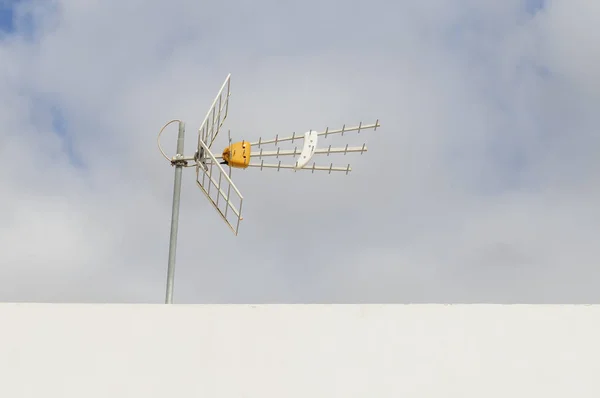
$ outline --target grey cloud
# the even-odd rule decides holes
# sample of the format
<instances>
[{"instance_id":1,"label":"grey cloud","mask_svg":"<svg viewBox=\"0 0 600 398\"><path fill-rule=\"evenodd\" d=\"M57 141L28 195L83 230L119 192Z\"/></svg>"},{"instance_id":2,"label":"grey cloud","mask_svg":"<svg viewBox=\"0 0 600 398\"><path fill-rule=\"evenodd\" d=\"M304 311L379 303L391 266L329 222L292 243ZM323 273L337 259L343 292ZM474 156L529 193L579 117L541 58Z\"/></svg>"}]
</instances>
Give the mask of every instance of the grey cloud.
<instances>
[{"instance_id":1,"label":"grey cloud","mask_svg":"<svg viewBox=\"0 0 600 398\"><path fill-rule=\"evenodd\" d=\"M234 179L245 197L245 217L239 237L233 237L195 185L193 170L185 170L175 293L177 302L596 302L597 178L597 63L593 3L550 3L533 15L523 2L466 2L459 6L443 2L306 2L288 7L276 2L217 3L207 8L195 2L132 2L87 4L57 0L52 8L33 1L35 30L32 38L8 37L0 41L0 78L2 134L0 152L7 163L21 166L0 171L6 191L2 198L0 299L10 301L105 301L158 302L163 301L173 170L155 148L158 129L172 117L186 120L186 153L194 152L197 128L226 74L232 72L231 114L226 123L234 139L254 139L381 119L379 131L328 140L332 145L368 143L368 154L332 158L337 164L353 163L350 176L234 169ZM74 168L48 113L51 106L59 109L68 122L66 136L86 167ZM173 154L176 127L166 131L162 143ZM577 25L568 13L587 16ZM42 97L44 106L33 107Z\"/></svg>"}]
</instances>

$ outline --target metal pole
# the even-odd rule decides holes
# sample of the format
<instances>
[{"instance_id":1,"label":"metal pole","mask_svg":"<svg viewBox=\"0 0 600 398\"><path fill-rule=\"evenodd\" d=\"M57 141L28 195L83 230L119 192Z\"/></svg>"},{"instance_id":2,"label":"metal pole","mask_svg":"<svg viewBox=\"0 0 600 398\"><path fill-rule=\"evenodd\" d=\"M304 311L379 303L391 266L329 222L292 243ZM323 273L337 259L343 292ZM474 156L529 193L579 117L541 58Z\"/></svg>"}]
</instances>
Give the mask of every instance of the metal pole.
<instances>
[{"instance_id":1,"label":"metal pole","mask_svg":"<svg viewBox=\"0 0 600 398\"><path fill-rule=\"evenodd\" d=\"M181 188L181 181L182 171L185 160L183 160L184 140L185 125L180 120L177 144L177 154L173 161L175 168L174 190L173 195L172 215L170 237L169 253L167 277L166 295L165 304L172 304L173 300L173 294L175 267L176 252L178 228L180 202Z\"/></svg>"}]
</instances>

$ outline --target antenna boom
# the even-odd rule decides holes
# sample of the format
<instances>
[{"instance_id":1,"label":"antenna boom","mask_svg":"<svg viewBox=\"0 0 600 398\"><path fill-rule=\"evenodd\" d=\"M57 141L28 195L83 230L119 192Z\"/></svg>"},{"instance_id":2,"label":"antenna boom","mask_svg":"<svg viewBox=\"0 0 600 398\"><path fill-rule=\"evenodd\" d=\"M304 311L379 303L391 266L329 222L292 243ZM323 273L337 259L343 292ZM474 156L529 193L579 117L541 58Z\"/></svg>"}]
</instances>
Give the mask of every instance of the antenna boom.
<instances>
[{"instance_id":1,"label":"antenna boom","mask_svg":"<svg viewBox=\"0 0 600 398\"><path fill-rule=\"evenodd\" d=\"M325 154L327 155L331 154L362 153L368 150L365 145L358 147L342 147L322 149L316 149L314 152L315 155L321 154ZM296 148L293 150L287 150L265 151L261 149L259 152L253 153L251 154L251 158L273 157L286 156L294 156L302 154L300 149ZM215 156L215 159L221 160L224 158L221 156Z\"/></svg>"}]
</instances>

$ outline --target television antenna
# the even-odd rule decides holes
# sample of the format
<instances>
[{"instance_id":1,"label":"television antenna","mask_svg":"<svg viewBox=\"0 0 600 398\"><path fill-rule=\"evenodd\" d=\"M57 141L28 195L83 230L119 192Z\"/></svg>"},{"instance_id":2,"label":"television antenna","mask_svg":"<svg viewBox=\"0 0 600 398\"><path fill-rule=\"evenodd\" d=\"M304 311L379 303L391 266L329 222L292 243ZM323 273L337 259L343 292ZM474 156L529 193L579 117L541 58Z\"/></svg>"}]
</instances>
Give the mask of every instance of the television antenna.
<instances>
[{"instance_id":1,"label":"television antenna","mask_svg":"<svg viewBox=\"0 0 600 398\"><path fill-rule=\"evenodd\" d=\"M183 121L176 119L170 121L161 128L157 140L159 150L175 169L167 279L165 304L173 303L173 291L181 189L181 176L184 167L196 167L196 183L231 230L237 237L242 216L243 196L232 181L232 168L245 169L249 168L270 169L283 169L326 172L344 172L348 174L351 170L350 165L345 166L323 165L317 166L315 162L308 164L315 155L326 155L354 153L363 153L367 151L366 143L358 147L338 147L316 148L320 137L326 138L333 135L371 130L375 131L380 125L378 120L372 124L354 126L331 130L327 128L320 132L311 130L301 135L292 134L291 136L264 140L260 137L257 142L240 141L233 144L228 130L228 143L220 156L216 156L211 149L228 115L231 80L231 74L228 74L198 131L197 150L193 156L184 156L184 143L185 125ZM160 145L160 137L166 127L176 122L179 126L176 151L176 155L169 159ZM292 150L281 150L278 145L285 142L293 143L297 141L304 142L301 151L296 147ZM265 163L263 158L295 157L295 162L283 164L280 160L276 163ZM262 146L274 144L277 150L264 151ZM251 162L258 158L261 162ZM223 166L227 166L227 173Z\"/></svg>"}]
</instances>

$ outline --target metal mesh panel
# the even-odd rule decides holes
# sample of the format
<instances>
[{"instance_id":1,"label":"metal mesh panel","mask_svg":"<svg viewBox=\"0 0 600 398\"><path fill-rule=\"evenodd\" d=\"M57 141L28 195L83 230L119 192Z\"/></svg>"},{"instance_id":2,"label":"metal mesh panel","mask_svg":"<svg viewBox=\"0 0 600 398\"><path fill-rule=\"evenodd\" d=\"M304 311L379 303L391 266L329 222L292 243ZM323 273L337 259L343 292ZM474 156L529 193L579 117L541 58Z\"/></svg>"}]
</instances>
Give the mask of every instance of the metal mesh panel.
<instances>
[{"instance_id":1,"label":"metal mesh panel","mask_svg":"<svg viewBox=\"0 0 600 398\"><path fill-rule=\"evenodd\" d=\"M243 197L232 181L227 173L219 163L206 144L200 139L199 161L196 167L197 183L226 223L227 223L237 237L240 222L242 219L242 207Z\"/></svg>"}]
</instances>

